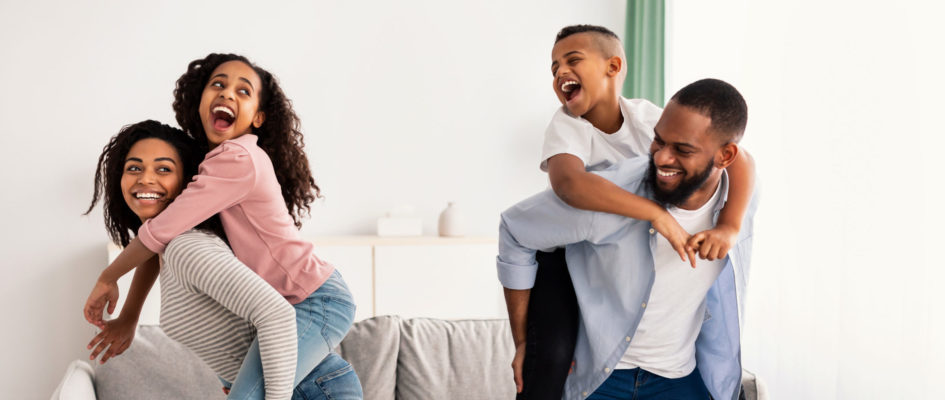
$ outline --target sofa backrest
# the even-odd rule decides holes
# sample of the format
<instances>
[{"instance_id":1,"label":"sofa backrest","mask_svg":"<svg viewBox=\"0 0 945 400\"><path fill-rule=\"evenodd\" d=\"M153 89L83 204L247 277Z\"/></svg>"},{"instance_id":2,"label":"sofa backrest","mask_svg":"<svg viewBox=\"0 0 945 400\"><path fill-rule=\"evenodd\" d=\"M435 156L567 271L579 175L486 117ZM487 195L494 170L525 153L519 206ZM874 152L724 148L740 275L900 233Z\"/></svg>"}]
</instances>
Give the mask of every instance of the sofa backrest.
<instances>
[{"instance_id":1,"label":"sofa backrest","mask_svg":"<svg viewBox=\"0 0 945 400\"><path fill-rule=\"evenodd\" d=\"M514 349L507 320L473 320L451 321L420 318L406 320L396 316L380 316L356 322L336 351L353 366L361 381L365 399L378 400L415 399L490 399L515 397L510 365ZM180 344L168 338L158 326L141 325L134 342L124 354L95 367L96 390L99 400L126 399L199 399L224 398L219 381L204 363Z\"/></svg>"},{"instance_id":2,"label":"sofa backrest","mask_svg":"<svg viewBox=\"0 0 945 400\"><path fill-rule=\"evenodd\" d=\"M421 318L403 320L401 327L401 336L397 367L396 398L400 400L445 399L484 400L499 399L511 399L515 397L515 388L510 365L515 351L508 320L461 320L455 321Z\"/></svg>"}]
</instances>

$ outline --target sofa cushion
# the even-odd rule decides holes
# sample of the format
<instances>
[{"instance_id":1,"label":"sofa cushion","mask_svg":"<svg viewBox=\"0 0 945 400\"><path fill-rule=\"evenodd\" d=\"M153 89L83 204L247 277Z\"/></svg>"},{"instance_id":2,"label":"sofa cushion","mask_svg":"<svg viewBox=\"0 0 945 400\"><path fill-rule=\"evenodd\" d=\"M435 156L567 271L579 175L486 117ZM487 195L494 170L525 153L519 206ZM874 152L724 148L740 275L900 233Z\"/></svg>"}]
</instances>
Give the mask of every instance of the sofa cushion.
<instances>
[{"instance_id":1,"label":"sofa cushion","mask_svg":"<svg viewBox=\"0 0 945 400\"><path fill-rule=\"evenodd\" d=\"M336 351L353 366L361 382L365 399L378 400L395 400L397 358L400 342L400 331L401 319L396 316L379 316L355 323Z\"/></svg>"},{"instance_id":2,"label":"sofa cushion","mask_svg":"<svg viewBox=\"0 0 945 400\"><path fill-rule=\"evenodd\" d=\"M508 320L469 320L449 321L433 319L418 318L404 321L401 327L400 350L397 363L397 399L405 400L448 399L511 399L516 395L510 364L515 351Z\"/></svg>"},{"instance_id":3,"label":"sofa cushion","mask_svg":"<svg viewBox=\"0 0 945 400\"><path fill-rule=\"evenodd\" d=\"M142 400L175 399L223 399L222 385L206 364L179 343L168 338L158 326L143 326L138 327L134 342L124 353L111 359L105 364L95 363L95 388L98 400L138 399Z\"/></svg>"}]
</instances>

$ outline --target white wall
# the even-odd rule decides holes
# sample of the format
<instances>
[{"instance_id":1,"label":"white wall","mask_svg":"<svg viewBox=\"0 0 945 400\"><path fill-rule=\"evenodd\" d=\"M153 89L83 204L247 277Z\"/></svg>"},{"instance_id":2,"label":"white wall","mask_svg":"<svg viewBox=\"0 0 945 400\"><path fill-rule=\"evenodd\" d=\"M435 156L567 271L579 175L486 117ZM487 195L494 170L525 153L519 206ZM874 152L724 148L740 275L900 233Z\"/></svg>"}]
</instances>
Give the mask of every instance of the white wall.
<instances>
[{"instance_id":1,"label":"white wall","mask_svg":"<svg viewBox=\"0 0 945 400\"><path fill-rule=\"evenodd\" d=\"M550 52L556 30L573 23L599 23L622 33L625 4L621 1L489 1L464 3L422 0L289 2L263 6L258 2L81 2L59 1L0 3L0 169L2 175L0 250L4 275L0 288L0 302L6 309L0 340L5 352L0 370L0 398L47 398L70 360L87 355L84 347L93 331L79 315L85 298L106 257L100 210L81 218L90 198L94 164L103 145L122 125L151 117L173 124L171 107L173 83L190 61L213 51L241 52L276 74L302 119L310 162L327 199L317 204L304 234L372 234L375 220L393 206L413 204L428 234L435 234L436 215L453 199L465 207L472 234L494 234L499 211L545 186L545 178L537 168L543 131L557 104L550 87Z\"/></svg>"},{"instance_id":2,"label":"white wall","mask_svg":"<svg viewBox=\"0 0 945 400\"><path fill-rule=\"evenodd\" d=\"M940 21L945 9L933 2L825 1L754 2L732 0L712 2L673 1L670 8L668 94L702 76L726 79L740 89L749 102L749 126L743 143L757 159L763 194L754 243L755 249L743 350L744 365L762 375L775 399L924 399L940 397L939 380L945 373L945 323L941 245L943 223L941 162L944 145L942 123L945 60L941 51L945 28Z\"/></svg>"}]
</instances>

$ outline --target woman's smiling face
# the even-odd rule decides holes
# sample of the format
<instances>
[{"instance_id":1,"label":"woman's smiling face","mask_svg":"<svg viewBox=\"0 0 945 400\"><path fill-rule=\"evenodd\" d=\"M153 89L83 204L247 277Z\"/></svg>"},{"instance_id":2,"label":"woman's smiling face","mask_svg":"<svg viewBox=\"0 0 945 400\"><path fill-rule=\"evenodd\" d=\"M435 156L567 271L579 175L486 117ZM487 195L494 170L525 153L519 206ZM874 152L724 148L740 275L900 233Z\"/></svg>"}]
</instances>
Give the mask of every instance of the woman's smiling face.
<instances>
[{"instance_id":1,"label":"woman's smiling face","mask_svg":"<svg viewBox=\"0 0 945 400\"><path fill-rule=\"evenodd\" d=\"M183 164L177 151L172 145L160 139L154 138L146 138L135 143L130 149L125 159L121 181L121 188L124 199L129 208L143 221L158 215L181 192L183 184Z\"/></svg>"}]
</instances>

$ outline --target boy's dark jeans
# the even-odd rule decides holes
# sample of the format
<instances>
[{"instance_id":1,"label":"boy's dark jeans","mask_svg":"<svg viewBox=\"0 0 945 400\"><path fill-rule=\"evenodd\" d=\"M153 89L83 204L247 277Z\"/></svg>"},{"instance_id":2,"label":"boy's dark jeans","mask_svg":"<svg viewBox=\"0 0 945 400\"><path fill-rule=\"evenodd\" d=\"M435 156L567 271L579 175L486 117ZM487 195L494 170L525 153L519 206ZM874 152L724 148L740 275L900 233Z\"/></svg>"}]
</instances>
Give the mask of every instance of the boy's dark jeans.
<instances>
[{"instance_id":1,"label":"boy's dark jeans","mask_svg":"<svg viewBox=\"0 0 945 400\"><path fill-rule=\"evenodd\" d=\"M516 400L530 400L561 399L566 379L571 366L577 336L579 311L574 288L567 268L564 249L560 248L551 253L537 252L536 259L539 265L535 283L531 290L528 308L525 359L523 363L523 392L517 395Z\"/></svg>"}]
</instances>

